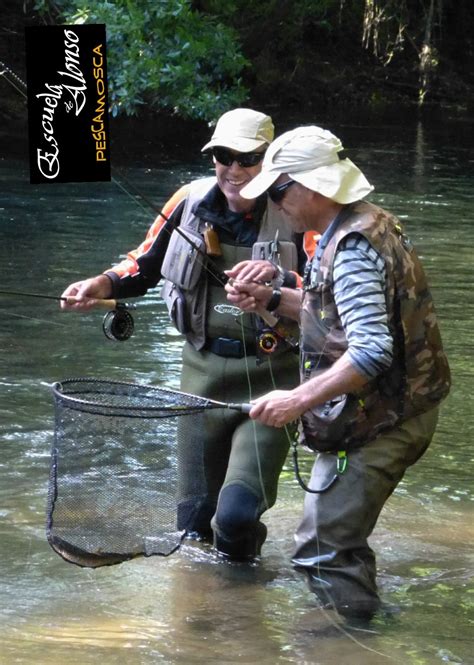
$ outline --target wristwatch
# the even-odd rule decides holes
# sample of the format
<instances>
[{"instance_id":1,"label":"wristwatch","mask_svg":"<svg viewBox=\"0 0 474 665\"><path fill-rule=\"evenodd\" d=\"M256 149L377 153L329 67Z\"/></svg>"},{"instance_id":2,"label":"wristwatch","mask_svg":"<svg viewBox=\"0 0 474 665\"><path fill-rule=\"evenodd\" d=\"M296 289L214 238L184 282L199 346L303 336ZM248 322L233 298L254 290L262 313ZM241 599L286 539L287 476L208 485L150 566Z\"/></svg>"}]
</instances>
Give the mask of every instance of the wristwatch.
<instances>
[{"instance_id":1,"label":"wristwatch","mask_svg":"<svg viewBox=\"0 0 474 665\"><path fill-rule=\"evenodd\" d=\"M270 312L272 312L277 309L280 303L282 294L280 288L273 288L273 291L270 299L267 305L266 306L266 310Z\"/></svg>"}]
</instances>

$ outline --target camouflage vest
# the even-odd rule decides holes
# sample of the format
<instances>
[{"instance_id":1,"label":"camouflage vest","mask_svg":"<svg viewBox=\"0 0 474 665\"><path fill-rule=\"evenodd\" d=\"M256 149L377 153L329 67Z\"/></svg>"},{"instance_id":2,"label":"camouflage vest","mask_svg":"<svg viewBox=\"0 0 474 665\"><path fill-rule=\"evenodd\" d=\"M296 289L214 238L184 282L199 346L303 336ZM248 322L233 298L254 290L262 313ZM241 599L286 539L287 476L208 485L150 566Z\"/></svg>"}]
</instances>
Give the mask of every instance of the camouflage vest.
<instances>
[{"instance_id":1,"label":"camouflage vest","mask_svg":"<svg viewBox=\"0 0 474 665\"><path fill-rule=\"evenodd\" d=\"M238 338L242 337L242 330L246 330L246 337L255 339L255 327L251 325L249 337L249 325L247 321L236 320L234 309L229 307L224 286L211 283L205 273L203 258L192 254L186 240L177 237L180 247L174 249L171 241L163 264L162 273L165 278L161 292L173 322L177 328L197 350L203 349L207 337L227 336ZM292 271L297 270L297 252L293 242L293 234L288 224L276 206L269 203L260 222L257 244L273 243L278 230L278 242L288 246L293 244L293 251L287 254L295 257L295 261L291 260L292 265L286 264L282 259L282 267ZM180 223L180 229L189 233L196 244L205 247L203 239L204 223L194 212L195 207L216 184L215 176L194 181L186 198ZM252 248L227 246L221 243L222 257L212 259L213 263L221 271L232 268L237 262L252 259ZM183 282L178 284L174 274L167 274L167 259L174 250L177 256L193 255L191 268L193 272L188 283ZM222 313L219 317L219 308Z\"/></svg>"},{"instance_id":2,"label":"camouflage vest","mask_svg":"<svg viewBox=\"0 0 474 665\"><path fill-rule=\"evenodd\" d=\"M301 320L301 357L300 368L302 381L306 381L324 371L343 355L348 345L333 297L333 264L338 245L345 236L353 232L362 234L386 261L386 300L389 328L394 340L394 358L391 367L367 383L359 394L344 395L302 414L302 443L315 450L324 451L357 447L376 437L380 432L412 417L430 410L448 394L450 386L450 370L443 350L432 299L422 266L398 219L378 207L362 201L346 207L334 232L323 252L318 264L310 266L305 279L305 289Z\"/></svg>"}]
</instances>

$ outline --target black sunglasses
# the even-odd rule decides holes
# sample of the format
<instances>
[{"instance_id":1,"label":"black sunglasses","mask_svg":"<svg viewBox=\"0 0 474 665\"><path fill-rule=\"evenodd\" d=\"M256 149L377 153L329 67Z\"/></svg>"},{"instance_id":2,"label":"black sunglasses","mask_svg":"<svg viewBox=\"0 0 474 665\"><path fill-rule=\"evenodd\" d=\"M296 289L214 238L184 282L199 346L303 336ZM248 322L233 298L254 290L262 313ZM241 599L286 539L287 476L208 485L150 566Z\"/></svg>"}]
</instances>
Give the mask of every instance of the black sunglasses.
<instances>
[{"instance_id":1,"label":"black sunglasses","mask_svg":"<svg viewBox=\"0 0 474 665\"><path fill-rule=\"evenodd\" d=\"M286 193L287 189L296 182L293 180L289 180L279 185L272 185L267 191L269 197L274 203L278 203L282 201Z\"/></svg>"},{"instance_id":2,"label":"black sunglasses","mask_svg":"<svg viewBox=\"0 0 474 665\"><path fill-rule=\"evenodd\" d=\"M212 149L212 154L216 161L225 166L231 166L234 161L236 161L240 167L246 168L256 166L263 159L265 152L257 152L235 153L228 149L221 147L216 147Z\"/></svg>"}]
</instances>

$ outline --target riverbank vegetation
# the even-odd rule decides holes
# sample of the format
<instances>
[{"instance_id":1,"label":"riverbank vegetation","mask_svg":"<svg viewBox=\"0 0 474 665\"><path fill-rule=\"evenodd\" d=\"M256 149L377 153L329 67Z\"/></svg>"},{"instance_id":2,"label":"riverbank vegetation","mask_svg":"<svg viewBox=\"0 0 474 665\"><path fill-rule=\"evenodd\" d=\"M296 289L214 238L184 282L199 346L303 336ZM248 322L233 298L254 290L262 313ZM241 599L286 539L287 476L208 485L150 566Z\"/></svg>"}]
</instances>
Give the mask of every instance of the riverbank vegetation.
<instances>
[{"instance_id":1,"label":"riverbank vegetation","mask_svg":"<svg viewBox=\"0 0 474 665\"><path fill-rule=\"evenodd\" d=\"M49 22L106 22L108 34L112 113L138 113L144 104L190 118L209 118L250 98L259 103L272 98L289 106L347 104L368 105L376 109L396 102L418 107L445 104L461 108L472 102L473 66L473 4L471 0L268 0L264 3L253 0L162 0L158 3L147 0L36 0L34 7Z\"/></svg>"},{"instance_id":2,"label":"riverbank vegetation","mask_svg":"<svg viewBox=\"0 0 474 665\"><path fill-rule=\"evenodd\" d=\"M474 3L470 0L268 0L264 3L252 0L37 0L4 0L4 49L0 48L0 60L9 59L6 64L24 73L23 28L24 24L105 23L107 27L110 107L112 116L164 117L174 122L178 119L211 121L227 109L240 105L260 107L278 117L298 113L308 115L358 113L382 114L394 109L420 113L440 109L469 117L474 108Z\"/></svg>"}]
</instances>

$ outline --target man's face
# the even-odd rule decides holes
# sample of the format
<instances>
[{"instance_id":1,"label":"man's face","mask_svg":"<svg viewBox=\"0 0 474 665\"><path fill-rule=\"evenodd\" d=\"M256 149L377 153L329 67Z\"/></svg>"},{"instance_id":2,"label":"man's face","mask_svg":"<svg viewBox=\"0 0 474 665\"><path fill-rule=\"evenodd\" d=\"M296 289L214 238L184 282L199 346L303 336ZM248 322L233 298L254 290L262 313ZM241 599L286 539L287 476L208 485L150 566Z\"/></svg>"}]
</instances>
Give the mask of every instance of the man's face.
<instances>
[{"instance_id":1,"label":"man's face","mask_svg":"<svg viewBox=\"0 0 474 665\"><path fill-rule=\"evenodd\" d=\"M264 154L266 148L259 148L259 150L251 153L242 153L225 148L215 148L213 151L213 157L218 185L225 196L230 210L236 212L243 212L250 211L254 205L254 200L245 199L240 196L241 189L251 181L261 170L261 160L259 156ZM254 165L246 165L246 163L258 162ZM254 157L257 153L259 157Z\"/></svg>"},{"instance_id":2,"label":"man's face","mask_svg":"<svg viewBox=\"0 0 474 665\"><path fill-rule=\"evenodd\" d=\"M292 227L295 232L302 232L314 228L314 212L311 199L314 193L298 183L290 180L292 179L286 174L282 174L273 185L276 189L280 188L280 200L274 204L283 211ZM285 185L288 187L281 191Z\"/></svg>"}]
</instances>

